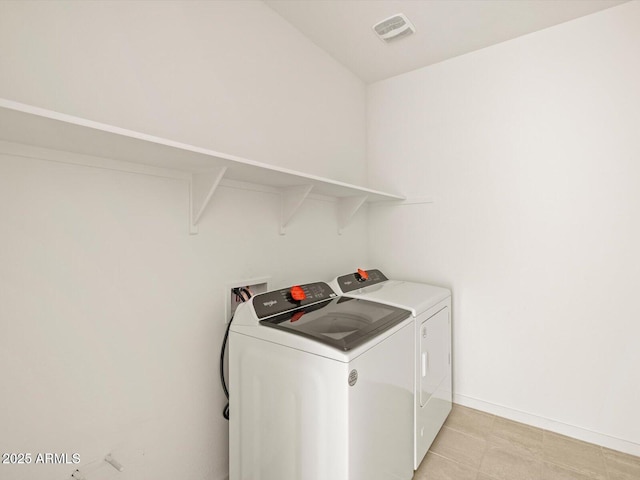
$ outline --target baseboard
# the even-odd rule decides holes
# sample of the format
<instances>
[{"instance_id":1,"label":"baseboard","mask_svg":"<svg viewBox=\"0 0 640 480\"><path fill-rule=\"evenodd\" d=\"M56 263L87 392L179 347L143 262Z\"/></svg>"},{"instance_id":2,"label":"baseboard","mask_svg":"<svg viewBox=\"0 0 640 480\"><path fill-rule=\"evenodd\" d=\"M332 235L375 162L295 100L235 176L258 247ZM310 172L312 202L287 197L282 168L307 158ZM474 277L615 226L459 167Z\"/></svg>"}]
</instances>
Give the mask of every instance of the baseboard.
<instances>
[{"instance_id":1,"label":"baseboard","mask_svg":"<svg viewBox=\"0 0 640 480\"><path fill-rule=\"evenodd\" d=\"M454 394L453 399L455 403L522 423L567 436L590 443L636 456L640 456L640 444L621 439L597 432L543 417L531 414L507 407L464 395Z\"/></svg>"}]
</instances>

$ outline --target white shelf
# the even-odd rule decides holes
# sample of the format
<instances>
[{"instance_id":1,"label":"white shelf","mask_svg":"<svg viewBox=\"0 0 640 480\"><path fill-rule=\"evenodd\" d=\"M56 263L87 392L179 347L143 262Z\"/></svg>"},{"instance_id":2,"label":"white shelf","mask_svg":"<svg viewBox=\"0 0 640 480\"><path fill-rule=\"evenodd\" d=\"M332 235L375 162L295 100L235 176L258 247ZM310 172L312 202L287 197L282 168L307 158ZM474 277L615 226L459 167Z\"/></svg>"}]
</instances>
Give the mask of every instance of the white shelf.
<instances>
[{"instance_id":1,"label":"white shelf","mask_svg":"<svg viewBox=\"0 0 640 480\"><path fill-rule=\"evenodd\" d=\"M346 227L353 216L363 203L405 200L403 196L374 190L266 164L182 143L76 117L0 98L0 140L55 150L187 172L192 173L191 192L192 207L190 213L193 234L197 232L197 224L222 179L232 180L279 188L282 193L282 210L280 230L283 234L287 225L310 192L337 198L337 214L339 231Z\"/></svg>"}]
</instances>

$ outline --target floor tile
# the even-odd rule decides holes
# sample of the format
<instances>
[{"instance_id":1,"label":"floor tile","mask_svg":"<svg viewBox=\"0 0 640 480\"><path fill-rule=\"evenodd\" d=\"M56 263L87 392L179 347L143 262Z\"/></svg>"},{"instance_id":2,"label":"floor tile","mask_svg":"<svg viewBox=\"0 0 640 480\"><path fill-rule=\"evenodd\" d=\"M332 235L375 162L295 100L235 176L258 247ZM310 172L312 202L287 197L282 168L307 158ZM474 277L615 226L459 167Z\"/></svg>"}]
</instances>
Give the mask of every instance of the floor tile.
<instances>
[{"instance_id":1,"label":"floor tile","mask_svg":"<svg viewBox=\"0 0 640 480\"><path fill-rule=\"evenodd\" d=\"M543 441L543 430L505 419L497 416L494 421L488 437L488 442L498 445L503 445L507 443L526 452L535 457L542 459Z\"/></svg>"},{"instance_id":2,"label":"floor tile","mask_svg":"<svg viewBox=\"0 0 640 480\"><path fill-rule=\"evenodd\" d=\"M607 471L603 454L600 447L567 437L550 432L545 431L543 437L543 455L545 461L568 468L584 475L592 479L601 480L607 480Z\"/></svg>"},{"instance_id":3,"label":"floor tile","mask_svg":"<svg viewBox=\"0 0 640 480\"><path fill-rule=\"evenodd\" d=\"M452 411L444 424L450 428L472 436L484 439L489 432L495 416L473 409L454 404Z\"/></svg>"},{"instance_id":4,"label":"floor tile","mask_svg":"<svg viewBox=\"0 0 640 480\"><path fill-rule=\"evenodd\" d=\"M609 476L609 480L636 480L640 479L640 457L638 457L615 451L602 448Z\"/></svg>"},{"instance_id":5,"label":"floor tile","mask_svg":"<svg viewBox=\"0 0 640 480\"><path fill-rule=\"evenodd\" d=\"M454 405L452 413L414 476L414 480L640 480L640 458L604 448L550 432L464 407Z\"/></svg>"},{"instance_id":6,"label":"floor tile","mask_svg":"<svg viewBox=\"0 0 640 480\"><path fill-rule=\"evenodd\" d=\"M476 480L477 472L475 469L458 463L433 453L428 453L413 477L414 480Z\"/></svg>"},{"instance_id":7,"label":"floor tile","mask_svg":"<svg viewBox=\"0 0 640 480\"><path fill-rule=\"evenodd\" d=\"M634 465L640 465L640 457L613 450L608 449L606 448L602 448L603 455L605 456L605 459L612 459L626 463Z\"/></svg>"},{"instance_id":8,"label":"floor tile","mask_svg":"<svg viewBox=\"0 0 640 480\"><path fill-rule=\"evenodd\" d=\"M541 459L532 455L525 450L519 447L515 447L508 442L502 445L489 444L482 460L480 468L480 472L498 480L542 480L543 463Z\"/></svg>"},{"instance_id":9,"label":"floor tile","mask_svg":"<svg viewBox=\"0 0 640 480\"><path fill-rule=\"evenodd\" d=\"M557 465L549 463L544 464L542 480L591 480L591 477L584 475L573 470Z\"/></svg>"},{"instance_id":10,"label":"floor tile","mask_svg":"<svg viewBox=\"0 0 640 480\"><path fill-rule=\"evenodd\" d=\"M443 427L431 446L431 451L451 460L461 463L475 469L479 467L485 450L486 444L485 440L467 435L447 427Z\"/></svg>"}]
</instances>

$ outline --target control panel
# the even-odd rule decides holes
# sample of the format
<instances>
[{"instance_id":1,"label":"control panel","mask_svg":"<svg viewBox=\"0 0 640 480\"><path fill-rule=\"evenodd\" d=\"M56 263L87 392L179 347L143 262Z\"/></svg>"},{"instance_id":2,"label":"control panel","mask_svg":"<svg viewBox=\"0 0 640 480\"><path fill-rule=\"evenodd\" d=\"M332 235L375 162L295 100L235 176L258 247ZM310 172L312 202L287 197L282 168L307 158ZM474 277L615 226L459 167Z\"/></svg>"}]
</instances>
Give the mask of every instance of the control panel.
<instances>
[{"instance_id":1,"label":"control panel","mask_svg":"<svg viewBox=\"0 0 640 480\"><path fill-rule=\"evenodd\" d=\"M345 293L359 289L368 286L383 282L389 279L377 269L367 270L368 271L358 269L358 271L353 273L341 276L336 279L341 290Z\"/></svg>"},{"instance_id":2,"label":"control panel","mask_svg":"<svg viewBox=\"0 0 640 480\"><path fill-rule=\"evenodd\" d=\"M294 286L257 295L252 298L254 309L259 319L261 319L321 301L337 297L337 295L325 282L317 282L308 284Z\"/></svg>"}]
</instances>

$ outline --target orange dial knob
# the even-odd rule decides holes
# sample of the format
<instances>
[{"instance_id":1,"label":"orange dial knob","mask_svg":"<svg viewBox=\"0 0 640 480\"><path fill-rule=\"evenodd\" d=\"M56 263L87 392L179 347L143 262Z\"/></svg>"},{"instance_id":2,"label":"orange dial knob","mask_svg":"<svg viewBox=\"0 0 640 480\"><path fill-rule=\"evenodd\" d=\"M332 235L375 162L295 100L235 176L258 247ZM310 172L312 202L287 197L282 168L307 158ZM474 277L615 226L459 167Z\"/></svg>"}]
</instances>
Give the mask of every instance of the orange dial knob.
<instances>
[{"instance_id":1,"label":"orange dial knob","mask_svg":"<svg viewBox=\"0 0 640 480\"><path fill-rule=\"evenodd\" d=\"M369 275L367 271L360 269L358 269L357 272L360 281L364 281L368 279L369 277Z\"/></svg>"},{"instance_id":2,"label":"orange dial knob","mask_svg":"<svg viewBox=\"0 0 640 480\"><path fill-rule=\"evenodd\" d=\"M306 295L302 287L298 286L292 286L290 290L291 297L296 301L301 301L306 299Z\"/></svg>"}]
</instances>

